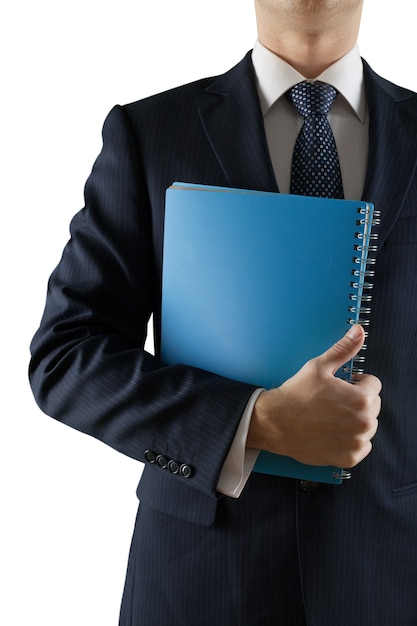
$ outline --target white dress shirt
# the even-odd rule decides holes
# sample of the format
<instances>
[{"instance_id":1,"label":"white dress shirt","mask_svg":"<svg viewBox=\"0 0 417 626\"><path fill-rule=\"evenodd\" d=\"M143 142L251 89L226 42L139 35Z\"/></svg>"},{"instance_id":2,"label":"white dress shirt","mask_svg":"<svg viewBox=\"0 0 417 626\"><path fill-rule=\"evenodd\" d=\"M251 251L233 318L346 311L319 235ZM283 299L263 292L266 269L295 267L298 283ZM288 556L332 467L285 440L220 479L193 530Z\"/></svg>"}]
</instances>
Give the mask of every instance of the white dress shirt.
<instances>
[{"instance_id":1,"label":"white dress shirt","mask_svg":"<svg viewBox=\"0 0 417 626\"><path fill-rule=\"evenodd\" d=\"M339 92L328 116L329 122L334 134L339 156L345 199L361 200L366 173L369 139L368 135L369 125L368 112L363 74L363 68L357 45L352 50L314 79L331 84ZM281 193L289 193L290 187L292 154L297 137L304 120L284 95L294 85L306 79L292 67L257 41L252 52L252 60L256 75L257 87L270 155L278 187ZM259 451L246 447L246 440L254 404L262 389L258 389L252 396L247 406L222 470L217 487L218 491L232 497L239 497L254 465Z\"/></svg>"}]
</instances>

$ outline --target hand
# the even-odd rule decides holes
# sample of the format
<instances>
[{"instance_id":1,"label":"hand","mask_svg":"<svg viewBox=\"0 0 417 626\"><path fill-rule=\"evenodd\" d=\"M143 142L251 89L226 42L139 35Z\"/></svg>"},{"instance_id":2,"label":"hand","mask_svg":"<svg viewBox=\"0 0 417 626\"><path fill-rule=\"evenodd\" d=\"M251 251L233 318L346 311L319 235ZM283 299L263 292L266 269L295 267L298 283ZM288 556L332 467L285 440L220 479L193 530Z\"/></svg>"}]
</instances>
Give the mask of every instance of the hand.
<instances>
[{"instance_id":1,"label":"hand","mask_svg":"<svg viewBox=\"0 0 417 626\"><path fill-rule=\"evenodd\" d=\"M380 399L381 383L375 376L364 374L356 377L354 385L334 376L337 369L356 355L362 347L364 340L364 332L362 326L354 325L344 337L321 355L309 361L292 377L281 386L261 393L256 401L248 434L247 446L289 456L301 462L313 465L331 465L348 468L355 466L369 454L372 448L371 440L376 433L381 403Z\"/></svg>"}]
</instances>

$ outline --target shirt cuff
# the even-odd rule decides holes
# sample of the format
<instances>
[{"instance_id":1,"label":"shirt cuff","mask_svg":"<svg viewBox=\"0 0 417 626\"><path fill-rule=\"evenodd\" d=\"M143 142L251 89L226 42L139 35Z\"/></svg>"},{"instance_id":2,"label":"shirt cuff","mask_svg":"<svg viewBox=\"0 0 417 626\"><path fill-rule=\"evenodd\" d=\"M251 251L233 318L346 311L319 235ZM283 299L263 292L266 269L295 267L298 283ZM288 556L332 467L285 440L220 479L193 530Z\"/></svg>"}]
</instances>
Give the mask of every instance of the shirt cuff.
<instances>
[{"instance_id":1,"label":"shirt cuff","mask_svg":"<svg viewBox=\"0 0 417 626\"><path fill-rule=\"evenodd\" d=\"M246 447L246 442L253 409L257 398L264 389L260 388L255 391L250 398L243 414L230 449L222 469L217 486L217 491L225 495L235 498L239 497L246 483L258 457L260 450Z\"/></svg>"}]
</instances>

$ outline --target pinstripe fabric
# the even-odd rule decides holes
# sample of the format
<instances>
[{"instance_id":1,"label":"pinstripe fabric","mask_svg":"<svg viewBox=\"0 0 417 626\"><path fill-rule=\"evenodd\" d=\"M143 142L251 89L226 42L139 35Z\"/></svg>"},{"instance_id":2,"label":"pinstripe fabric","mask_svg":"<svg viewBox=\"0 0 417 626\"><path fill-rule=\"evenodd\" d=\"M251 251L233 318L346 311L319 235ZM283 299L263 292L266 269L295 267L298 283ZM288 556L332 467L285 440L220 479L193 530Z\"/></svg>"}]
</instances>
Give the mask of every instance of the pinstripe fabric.
<instances>
[{"instance_id":1,"label":"pinstripe fabric","mask_svg":"<svg viewBox=\"0 0 417 626\"><path fill-rule=\"evenodd\" d=\"M215 624L231 626L275 626L280 623L289 626L305 626L295 535L295 506L282 507L277 516L282 496L294 503L296 485L290 481L282 480L277 490L277 480L253 475L240 501L224 498L219 502L215 524L210 529L165 515L143 504L140 507L132 549L120 623L124 626L130 624L151 624L156 626L163 621L171 626L193 625L208 626ZM265 490L265 483L270 483L270 491ZM262 509L262 517L257 513Z\"/></svg>"},{"instance_id":2,"label":"pinstripe fabric","mask_svg":"<svg viewBox=\"0 0 417 626\"><path fill-rule=\"evenodd\" d=\"M383 380L383 410L372 454L354 471L352 481L339 487L323 486L313 493L304 493L294 481L253 474L239 500L218 497L214 487L251 388L183 365L167 367L142 351L147 318L154 311L158 345L164 197L165 188L175 180L277 191L267 148L249 55L224 76L202 81L111 111L103 130L104 144L86 186L86 207L71 222L71 240L51 278L44 317L32 343L31 384L43 411L141 461L147 449L192 467L188 479L148 462L137 491L142 503L134 535L121 614L120 626L220 624L242 626L273 625L344 626L415 626L417 622L417 301L416 289L417 229L417 103L415 95L382 80L365 65L370 121L369 165L363 198L372 201L383 214L366 369Z\"/></svg>"}]
</instances>

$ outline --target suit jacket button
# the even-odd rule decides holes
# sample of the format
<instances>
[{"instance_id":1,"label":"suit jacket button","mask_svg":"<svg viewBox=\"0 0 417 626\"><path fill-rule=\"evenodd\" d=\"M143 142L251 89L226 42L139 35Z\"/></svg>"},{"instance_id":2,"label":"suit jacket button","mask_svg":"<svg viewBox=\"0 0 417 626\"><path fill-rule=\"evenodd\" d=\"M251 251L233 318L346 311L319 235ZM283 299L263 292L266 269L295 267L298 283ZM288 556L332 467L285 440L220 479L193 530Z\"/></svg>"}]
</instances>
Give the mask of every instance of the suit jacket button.
<instances>
[{"instance_id":1,"label":"suit jacket button","mask_svg":"<svg viewBox=\"0 0 417 626\"><path fill-rule=\"evenodd\" d=\"M301 489L305 492L312 492L316 491L319 487L319 483L314 481L305 480L301 480L300 485Z\"/></svg>"},{"instance_id":2,"label":"suit jacket button","mask_svg":"<svg viewBox=\"0 0 417 626\"><path fill-rule=\"evenodd\" d=\"M180 470L180 475L185 478L189 478L190 477L192 472L191 467L187 464L182 464L180 467L179 472Z\"/></svg>"},{"instance_id":3,"label":"suit jacket button","mask_svg":"<svg viewBox=\"0 0 417 626\"><path fill-rule=\"evenodd\" d=\"M180 467L177 462L178 461L174 461L174 459L171 459L168 464L168 468L172 475L173 474L178 474L179 470L180 472Z\"/></svg>"},{"instance_id":4,"label":"suit jacket button","mask_svg":"<svg viewBox=\"0 0 417 626\"><path fill-rule=\"evenodd\" d=\"M155 463L156 459L156 455L154 451L150 450L146 450L144 454L145 460L150 463Z\"/></svg>"},{"instance_id":5,"label":"suit jacket button","mask_svg":"<svg viewBox=\"0 0 417 626\"><path fill-rule=\"evenodd\" d=\"M166 469L168 465L168 458L162 455L158 455L156 458L156 461L160 468L165 469Z\"/></svg>"}]
</instances>

